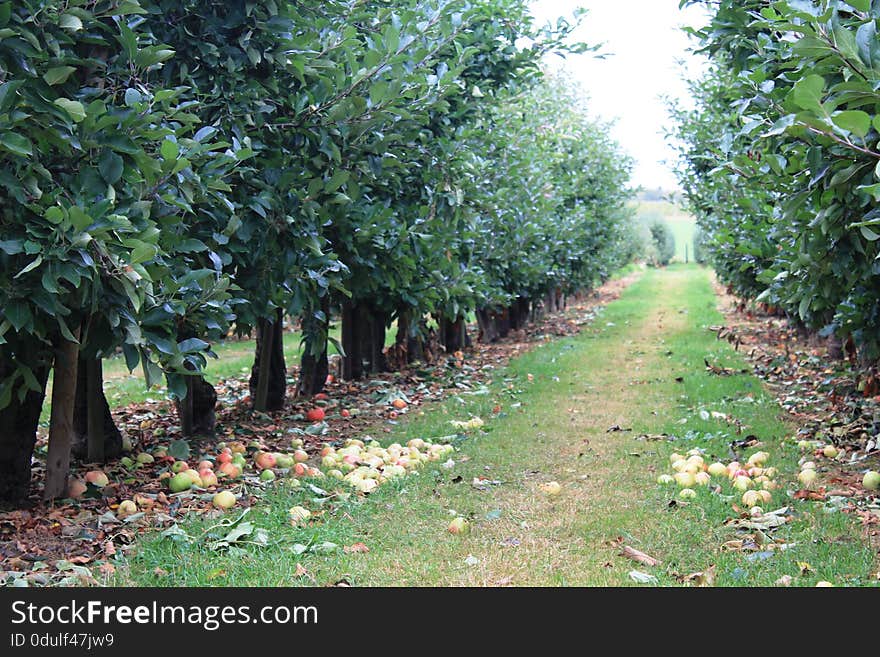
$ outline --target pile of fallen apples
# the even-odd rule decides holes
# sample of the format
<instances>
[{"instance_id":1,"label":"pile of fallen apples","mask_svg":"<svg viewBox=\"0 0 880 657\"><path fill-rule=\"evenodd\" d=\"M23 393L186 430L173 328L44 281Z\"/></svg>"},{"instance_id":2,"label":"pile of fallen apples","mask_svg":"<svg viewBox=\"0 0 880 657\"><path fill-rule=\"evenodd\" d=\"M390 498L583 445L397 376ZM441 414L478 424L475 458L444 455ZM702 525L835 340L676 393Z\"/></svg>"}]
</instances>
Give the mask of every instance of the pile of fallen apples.
<instances>
[{"instance_id":1,"label":"pile of fallen apples","mask_svg":"<svg viewBox=\"0 0 880 657\"><path fill-rule=\"evenodd\" d=\"M406 445L395 443L384 447L374 440L347 439L341 444L325 443L317 454L310 455L304 448L304 441L300 438L292 438L289 452L272 452L264 450L258 442L247 445L239 441L217 443L217 453L203 454L194 467L184 460L172 460L163 446L129 459L122 466L136 468L155 463L157 459L164 459L171 464L157 476L172 494L184 493L194 489L213 493L212 505L223 510L234 507L238 499L232 491L221 488L243 479L267 483L283 477L290 486L298 488L302 478L333 478L362 494L369 494L388 481L409 475L427 463L448 459L455 449L451 444L436 443L419 438L410 439ZM87 472L84 479L71 479L68 489L68 497L79 498L87 491L89 484L100 489L109 484L109 478L102 470ZM117 517L124 518L149 508L154 501L149 496L135 495L133 500L123 500L117 507ZM309 419L315 421L323 419L315 412ZM304 520L301 512L295 520Z\"/></svg>"},{"instance_id":2,"label":"pile of fallen apples","mask_svg":"<svg viewBox=\"0 0 880 657\"><path fill-rule=\"evenodd\" d=\"M697 498L697 488L702 487L708 488L713 484L719 493L722 489L721 484L730 485L737 493L741 493L741 500L744 506L760 514L760 504L768 505L772 500L772 492L779 487L774 480L778 473L775 467L765 467L771 456L766 452L758 451L749 456L747 462L743 464L738 461L727 463L720 462L706 463L700 449L692 449L685 455L675 453L670 456L670 462L674 475L664 474L657 477L657 483L663 485L679 485L678 497L683 500Z\"/></svg>"},{"instance_id":3,"label":"pile of fallen apples","mask_svg":"<svg viewBox=\"0 0 880 657\"><path fill-rule=\"evenodd\" d=\"M697 497L697 488L716 484L716 490L721 493L720 482L727 482L741 495L742 504L756 513L761 513L760 504L770 504L773 498L772 492L779 487L774 479L778 473L776 467L767 467L770 456L767 452L758 451L750 455L745 465L735 461L726 464L722 462L705 463L701 450L692 448L686 455L675 453L670 456L671 467L675 471L675 475L663 474L656 479L659 485L679 485L678 497L683 500ZM837 459L843 456L843 452L833 445L812 441L798 441L798 447L803 451L810 451L817 457ZM800 460L800 470L796 480L806 489L812 489L817 485L818 477L815 463L808 455ZM880 473L869 469L863 476L862 486L872 492L880 489Z\"/></svg>"}]
</instances>

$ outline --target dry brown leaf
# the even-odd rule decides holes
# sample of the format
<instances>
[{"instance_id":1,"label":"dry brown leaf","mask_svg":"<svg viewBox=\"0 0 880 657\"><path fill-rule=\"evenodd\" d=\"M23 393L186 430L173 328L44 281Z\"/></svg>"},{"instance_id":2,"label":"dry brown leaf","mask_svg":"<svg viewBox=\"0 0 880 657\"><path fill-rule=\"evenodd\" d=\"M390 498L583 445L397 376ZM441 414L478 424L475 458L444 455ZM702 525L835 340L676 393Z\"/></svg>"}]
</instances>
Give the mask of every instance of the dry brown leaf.
<instances>
[{"instance_id":1,"label":"dry brown leaf","mask_svg":"<svg viewBox=\"0 0 880 657\"><path fill-rule=\"evenodd\" d=\"M347 553L365 553L369 552L369 548L362 542L352 544L351 546L344 546L343 550Z\"/></svg>"},{"instance_id":2,"label":"dry brown leaf","mask_svg":"<svg viewBox=\"0 0 880 657\"><path fill-rule=\"evenodd\" d=\"M714 586L716 575L716 565L711 565L703 571L690 574L681 578L681 581L687 583L691 583L698 587L710 587Z\"/></svg>"},{"instance_id":3,"label":"dry brown leaf","mask_svg":"<svg viewBox=\"0 0 880 657\"><path fill-rule=\"evenodd\" d=\"M620 555L648 566L656 566L662 563L661 561L629 546L624 545L620 553Z\"/></svg>"}]
</instances>

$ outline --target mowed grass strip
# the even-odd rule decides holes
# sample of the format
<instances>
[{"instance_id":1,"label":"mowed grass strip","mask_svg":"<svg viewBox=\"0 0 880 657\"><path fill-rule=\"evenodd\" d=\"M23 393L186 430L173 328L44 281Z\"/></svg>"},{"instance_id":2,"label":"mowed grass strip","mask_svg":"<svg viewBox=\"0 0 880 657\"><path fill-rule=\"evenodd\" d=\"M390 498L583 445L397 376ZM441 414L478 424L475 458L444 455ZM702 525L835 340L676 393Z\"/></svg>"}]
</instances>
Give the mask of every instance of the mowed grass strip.
<instances>
[{"instance_id":1,"label":"mowed grass strip","mask_svg":"<svg viewBox=\"0 0 880 657\"><path fill-rule=\"evenodd\" d=\"M840 584L870 584L874 557L851 518L839 512L827 513L815 503L793 502L778 490L774 506L793 505L797 519L774 533L793 546L770 555L722 550L722 543L739 537L723 523L736 515L730 502L701 489L697 499L687 506L669 505L677 490L656 485L657 474L669 471L668 454L697 447L726 460L734 429L721 420L701 420L700 410L726 412L763 439L786 484L795 481L797 454L781 441L793 431L780 419L778 407L752 375L718 377L705 372L704 357L736 369L746 366L728 344L718 342L707 327L721 322L706 270L682 266L648 272L577 337L542 344L498 372L488 394L456 396L412 416L379 439L386 443L453 434L449 421L478 416L488 421L484 431L463 440L453 469L431 464L416 476L384 486L367 498L327 507L311 526L290 527L287 509L299 503L321 513L313 494L277 485L247 519L270 532L269 546L215 551L204 541L189 543L154 537L141 543L120 572L120 584L159 585L322 585L344 582L358 586L486 585L493 586L635 585L629 572L636 569L657 577L658 584L675 585L679 577L715 566L717 585L770 585L787 573L795 584L813 585L821 579ZM616 539L663 561L660 566L646 567L619 556ZM445 531L454 514L468 517L471 532L456 536ZM213 523L189 521L182 525L192 537L204 533ZM672 442L639 440L643 433L676 435ZM559 496L547 495L540 486L554 480L562 486ZM322 546L329 542L339 547L296 554L304 546ZM363 542L369 552L346 552L341 548ZM471 484L478 477L486 478L481 490Z\"/></svg>"}]
</instances>

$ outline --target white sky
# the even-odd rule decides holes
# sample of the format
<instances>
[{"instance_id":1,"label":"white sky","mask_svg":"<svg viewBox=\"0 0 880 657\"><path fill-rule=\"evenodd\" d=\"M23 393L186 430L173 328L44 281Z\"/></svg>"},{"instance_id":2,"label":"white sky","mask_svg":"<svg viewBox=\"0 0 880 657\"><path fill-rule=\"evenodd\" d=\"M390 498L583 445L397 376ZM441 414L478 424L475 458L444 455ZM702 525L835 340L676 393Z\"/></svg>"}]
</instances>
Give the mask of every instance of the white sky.
<instances>
[{"instance_id":1,"label":"white sky","mask_svg":"<svg viewBox=\"0 0 880 657\"><path fill-rule=\"evenodd\" d=\"M575 34L576 39L592 45L605 43L600 52L608 55L605 59L597 59L592 53L567 57L561 64L571 76L579 81L589 96L592 113L605 119L617 119L612 135L636 161L632 183L649 189L663 188L669 191L677 187L671 168L664 160L673 160L675 155L662 134L669 121L663 96L678 98L689 107L687 88L682 77L696 77L704 66L702 58L687 52L694 42L678 28L683 25L703 26L702 8L678 9L679 0L533 0L533 13L539 26L560 16L570 17L575 8L581 6L590 10ZM555 69L560 63L558 56L549 63Z\"/></svg>"}]
</instances>

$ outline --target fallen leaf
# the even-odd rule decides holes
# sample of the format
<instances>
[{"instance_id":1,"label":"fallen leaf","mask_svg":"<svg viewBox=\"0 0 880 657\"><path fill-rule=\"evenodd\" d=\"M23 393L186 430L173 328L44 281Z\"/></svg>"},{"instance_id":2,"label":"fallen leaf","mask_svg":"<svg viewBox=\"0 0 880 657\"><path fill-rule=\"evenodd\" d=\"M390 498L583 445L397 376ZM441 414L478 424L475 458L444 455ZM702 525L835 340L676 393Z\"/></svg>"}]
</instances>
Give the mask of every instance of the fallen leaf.
<instances>
[{"instance_id":1,"label":"fallen leaf","mask_svg":"<svg viewBox=\"0 0 880 657\"><path fill-rule=\"evenodd\" d=\"M657 566L663 562L627 545L624 545L619 555L651 567Z\"/></svg>"},{"instance_id":2,"label":"fallen leaf","mask_svg":"<svg viewBox=\"0 0 880 657\"><path fill-rule=\"evenodd\" d=\"M628 573L628 576L634 581L641 584L654 584L659 583L659 580L653 575L648 574L640 571L633 570Z\"/></svg>"},{"instance_id":3,"label":"fallen leaf","mask_svg":"<svg viewBox=\"0 0 880 657\"><path fill-rule=\"evenodd\" d=\"M346 553L365 553L369 552L369 548L365 544L361 542L357 542L349 546L344 546L343 550Z\"/></svg>"}]
</instances>

